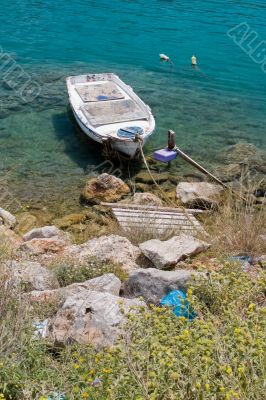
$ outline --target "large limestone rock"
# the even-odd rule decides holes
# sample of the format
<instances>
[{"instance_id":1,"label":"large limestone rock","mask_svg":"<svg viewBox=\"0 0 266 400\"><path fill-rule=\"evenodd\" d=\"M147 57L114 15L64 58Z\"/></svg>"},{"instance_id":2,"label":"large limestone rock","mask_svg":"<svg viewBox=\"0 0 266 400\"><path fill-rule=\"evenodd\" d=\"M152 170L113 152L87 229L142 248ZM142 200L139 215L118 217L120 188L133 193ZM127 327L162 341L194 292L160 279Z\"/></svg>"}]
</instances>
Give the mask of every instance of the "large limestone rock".
<instances>
[{"instance_id":1,"label":"large limestone rock","mask_svg":"<svg viewBox=\"0 0 266 400\"><path fill-rule=\"evenodd\" d=\"M200 208L207 209L217 207L220 197L221 193L224 189L222 187L211 183L205 182L182 182L177 185L176 191L176 195L179 200L186 206L192 208Z\"/></svg>"},{"instance_id":2,"label":"large limestone rock","mask_svg":"<svg viewBox=\"0 0 266 400\"><path fill-rule=\"evenodd\" d=\"M62 252L66 246L70 244L70 238L69 234L62 231L55 226L46 226L39 228L35 228L30 231L23 236L24 242L20 247L21 250L27 251L32 253L36 255L40 254L49 253L49 252L54 253Z\"/></svg>"},{"instance_id":3,"label":"large limestone rock","mask_svg":"<svg viewBox=\"0 0 266 400\"><path fill-rule=\"evenodd\" d=\"M55 237L64 239L68 238L67 234L56 227L57 226L52 225L50 226L46 226L39 228L35 228L31 230L23 236L24 241L28 241L34 239L44 239L51 238Z\"/></svg>"},{"instance_id":4,"label":"large limestone rock","mask_svg":"<svg viewBox=\"0 0 266 400\"><path fill-rule=\"evenodd\" d=\"M75 283L59 289L39 291L37 290L32 291L29 295L31 300L34 301L49 303L47 302L53 302L58 299L62 300L79 293L85 290L89 290L98 291L102 293L106 292L118 297L121 289L121 281L114 274L110 273L79 283Z\"/></svg>"},{"instance_id":5,"label":"large limestone rock","mask_svg":"<svg viewBox=\"0 0 266 400\"><path fill-rule=\"evenodd\" d=\"M0 238L1 244L7 246L9 250L14 250L18 249L21 244L23 243L23 239L12 230L3 225L0 225Z\"/></svg>"},{"instance_id":6,"label":"large limestone rock","mask_svg":"<svg viewBox=\"0 0 266 400\"><path fill-rule=\"evenodd\" d=\"M77 260L82 261L88 259L93 259L100 262L111 262L116 264L120 264L123 266L124 270L129 272L138 267L137 260L141 253L140 249L132 244L127 238L116 235L104 236L106 235L90 240L81 245L75 245L67 247L64 252L65 256L75 257Z\"/></svg>"},{"instance_id":7,"label":"large limestone rock","mask_svg":"<svg viewBox=\"0 0 266 400\"><path fill-rule=\"evenodd\" d=\"M132 307L144 306L145 304L138 300L123 299L108 293L102 293L95 291L89 291L85 289L79 293L68 297L53 319L49 323L49 335L51 339L58 343L62 343L77 342L83 344L92 344L96 346L105 346L113 344L120 330L121 325L125 320ZM124 313L120 312L122 306Z\"/></svg>"},{"instance_id":8,"label":"large limestone rock","mask_svg":"<svg viewBox=\"0 0 266 400\"><path fill-rule=\"evenodd\" d=\"M38 255L48 253L58 253L63 252L63 251L68 244L66 241L57 237L52 237L50 238L46 238L32 239L21 244L20 246L20 250L28 252L33 254L34 255Z\"/></svg>"},{"instance_id":9,"label":"large limestone rock","mask_svg":"<svg viewBox=\"0 0 266 400\"><path fill-rule=\"evenodd\" d=\"M184 234L180 234L179 236L175 236L170 239L166 241L161 241L157 239L153 239L140 244L140 248L142 252L153 264L156 268L161 269L168 269L175 266L178 262L187 258L188 257L195 255L208 249L210 245L192 236Z\"/></svg>"},{"instance_id":10,"label":"large limestone rock","mask_svg":"<svg viewBox=\"0 0 266 400\"><path fill-rule=\"evenodd\" d=\"M12 229L16 226L17 222L16 217L9 212L0 207L0 224L1 226L1 222L6 227L10 229Z\"/></svg>"},{"instance_id":11,"label":"large limestone rock","mask_svg":"<svg viewBox=\"0 0 266 400\"><path fill-rule=\"evenodd\" d=\"M121 179L106 173L103 173L97 177L90 179L86 184L81 197L83 201L84 201L90 204L98 204L103 201L108 202L115 202L119 200L130 192L128 185L124 183Z\"/></svg>"},{"instance_id":12,"label":"large limestone rock","mask_svg":"<svg viewBox=\"0 0 266 400\"><path fill-rule=\"evenodd\" d=\"M143 193L135 193L131 201L130 200L130 204L142 205L155 206L162 206L163 204L162 200L157 196L151 193L147 192Z\"/></svg>"},{"instance_id":13,"label":"large limestone rock","mask_svg":"<svg viewBox=\"0 0 266 400\"><path fill-rule=\"evenodd\" d=\"M152 268L146 269L139 269L133 272L124 284L124 295L131 298L142 297L148 303L158 304L161 298L171 291L176 289L185 291L195 277L196 278L201 275L195 271L185 270L163 271Z\"/></svg>"},{"instance_id":14,"label":"large limestone rock","mask_svg":"<svg viewBox=\"0 0 266 400\"><path fill-rule=\"evenodd\" d=\"M7 264L9 269L11 278L11 283L15 285L20 285L24 286L27 291L32 290L39 290L39 291L58 288L59 284L57 280L51 272L45 268L41 266L41 264L37 262L25 261L17 262L19 261L11 261Z\"/></svg>"}]
</instances>

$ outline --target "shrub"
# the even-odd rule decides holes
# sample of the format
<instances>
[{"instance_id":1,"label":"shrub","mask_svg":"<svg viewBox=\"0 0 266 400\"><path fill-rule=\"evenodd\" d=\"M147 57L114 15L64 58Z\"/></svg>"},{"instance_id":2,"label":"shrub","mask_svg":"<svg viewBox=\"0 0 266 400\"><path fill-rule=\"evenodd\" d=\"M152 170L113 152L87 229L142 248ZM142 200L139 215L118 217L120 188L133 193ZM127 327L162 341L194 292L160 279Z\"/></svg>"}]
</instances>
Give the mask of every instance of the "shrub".
<instances>
[{"instance_id":1,"label":"shrub","mask_svg":"<svg viewBox=\"0 0 266 400\"><path fill-rule=\"evenodd\" d=\"M92 259L86 261L82 263L78 263L76 260L69 258L65 259L59 259L50 264L50 268L52 268L58 280L61 287L64 287L73 283L81 282L98 277L104 274L113 273L122 281L126 280L128 276L123 269L121 265L113 263L103 262L99 262Z\"/></svg>"},{"instance_id":2,"label":"shrub","mask_svg":"<svg viewBox=\"0 0 266 400\"><path fill-rule=\"evenodd\" d=\"M140 315L132 314L126 328L126 332L116 347L93 355L92 351L79 352L73 364L72 384L75 389L72 393L73 398L106 399L180 400L221 399L261 400L264 395L265 381L265 341L266 337L265 322L266 309L264 301L265 273L255 280L235 267L227 265L218 273L214 273L209 281L203 280L194 284L188 291L188 299L199 316L191 323L184 318L177 318L170 310L153 306L150 310L142 310Z\"/></svg>"},{"instance_id":3,"label":"shrub","mask_svg":"<svg viewBox=\"0 0 266 400\"><path fill-rule=\"evenodd\" d=\"M183 317L177 318L170 309L153 306L149 308L142 308L139 313L130 314L122 335L115 346L98 351L90 346L70 345L64 349L51 348L43 341L33 339L26 306L13 298L11 304L5 306L6 313L1 315L4 324L11 324L10 336L14 337L8 350L4 349L2 337L0 334L1 361L0 376L0 392L3 398L10 400L47 400L50 393L55 391L65 393L67 400L202 400L260 400L264 398L265 388L265 365L266 316L265 297L266 274L263 270L255 277L245 273L236 265L227 264L218 272L211 273L209 277L195 281L188 290L188 300L198 315L191 323ZM20 321L17 329L13 330L16 320Z\"/></svg>"}]
</instances>

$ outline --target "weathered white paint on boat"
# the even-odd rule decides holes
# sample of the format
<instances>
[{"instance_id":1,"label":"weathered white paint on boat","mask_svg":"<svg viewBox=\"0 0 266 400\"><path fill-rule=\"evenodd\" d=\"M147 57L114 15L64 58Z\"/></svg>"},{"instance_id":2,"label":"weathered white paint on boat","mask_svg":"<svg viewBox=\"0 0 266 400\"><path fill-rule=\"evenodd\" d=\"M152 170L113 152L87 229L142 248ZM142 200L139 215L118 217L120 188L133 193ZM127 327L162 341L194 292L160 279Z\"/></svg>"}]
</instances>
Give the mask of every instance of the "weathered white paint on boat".
<instances>
[{"instance_id":1,"label":"weathered white paint on boat","mask_svg":"<svg viewBox=\"0 0 266 400\"><path fill-rule=\"evenodd\" d=\"M144 145L155 129L155 121L150 109L134 92L132 88L119 79L119 77L111 73L104 74L95 74L76 76L71 76L66 79L70 104L74 115L77 122L80 127L90 138L99 143L108 142L112 149L120 152L132 158L139 156L139 147ZM143 133L140 135L141 143L132 136L132 138L119 137L118 132L120 130L134 128L138 127Z\"/></svg>"}]
</instances>

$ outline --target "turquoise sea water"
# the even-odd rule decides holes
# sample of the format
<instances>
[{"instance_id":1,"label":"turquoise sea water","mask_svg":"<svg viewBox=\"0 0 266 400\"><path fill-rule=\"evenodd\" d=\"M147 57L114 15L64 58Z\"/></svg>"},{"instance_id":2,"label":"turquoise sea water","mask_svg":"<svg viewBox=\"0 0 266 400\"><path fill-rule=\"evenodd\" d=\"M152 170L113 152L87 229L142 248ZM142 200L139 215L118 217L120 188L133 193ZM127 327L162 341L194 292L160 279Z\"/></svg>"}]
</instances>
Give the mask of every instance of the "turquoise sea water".
<instances>
[{"instance_id":1,"label":"turquoise sea water","mask_svg":"<svg viewBox=\"0 0 266 400\"><path fill-rule=\"evenodd\" d=\"M147 153L165 144L167 129L176 130L178 144L198 160L214 168L221 149L236 142L250 142L261 148L266 148L265 130L266 112L265 98L266 76L260 64L256 62L227 35L228 30L241 23L245 23L258 35L253 46L266 39L266 0L136 0L91 1L87 0L52 1L48 0L2 0L0 12L0 46L12 64L20 67L32 80L40 85L40 95L30 103L23 101L17 91L11 88L6 77L7 69L1 57L0 62L0 106L0 185L9 189L8 195L32 206L60 204L67 199L69 207L76 202L87 172L102 161L97 148L78 134L67 113L67 99L65 87L65 76L82 73L114 71L137 92L151 107L156 118L157 131L147 147ZM174 67L159 61L158 53L164 53L171 57ZM198 69L191 69L190 60L194 53L198 58Z\"/></svg>"}]
</instances>

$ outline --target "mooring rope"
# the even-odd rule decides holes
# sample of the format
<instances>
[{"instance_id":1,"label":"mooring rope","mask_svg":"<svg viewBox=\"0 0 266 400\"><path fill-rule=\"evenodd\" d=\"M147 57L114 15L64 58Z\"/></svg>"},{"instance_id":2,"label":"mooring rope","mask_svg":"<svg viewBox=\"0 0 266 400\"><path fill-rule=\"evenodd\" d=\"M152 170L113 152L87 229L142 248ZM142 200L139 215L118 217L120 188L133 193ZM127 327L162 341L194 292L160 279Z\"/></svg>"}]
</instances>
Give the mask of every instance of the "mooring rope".
<instances>
[{"instance_id":1,"label":"mooring rope","mask_svg":"<svg viewBox=\"0 0 266 400\"><path fill-rule=\"evenodd\" d=\"M173 202L166 196L165 195L164 191L162 190L160 186L156 181L153 175L152 174L145 156L143 149L143 141L139 140L140 146L140 152L144 163L148 173L150 176L153 182L159 190L162 195L162 196L166 202L174 208L177 208L177 204ZM181 208L185 214L189 221L195 228L195 229L201 233L202 233L202 229L199 228L195 223L189 214L187 210L184 206L180 205L178 205L178 208Z\"/></svg>"}]
</instances>

